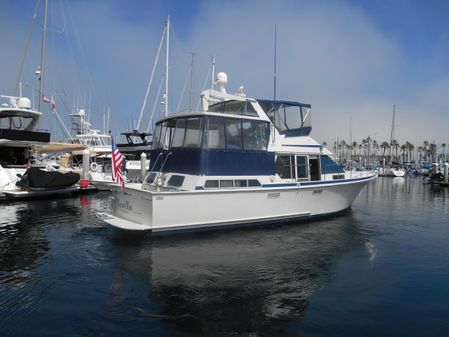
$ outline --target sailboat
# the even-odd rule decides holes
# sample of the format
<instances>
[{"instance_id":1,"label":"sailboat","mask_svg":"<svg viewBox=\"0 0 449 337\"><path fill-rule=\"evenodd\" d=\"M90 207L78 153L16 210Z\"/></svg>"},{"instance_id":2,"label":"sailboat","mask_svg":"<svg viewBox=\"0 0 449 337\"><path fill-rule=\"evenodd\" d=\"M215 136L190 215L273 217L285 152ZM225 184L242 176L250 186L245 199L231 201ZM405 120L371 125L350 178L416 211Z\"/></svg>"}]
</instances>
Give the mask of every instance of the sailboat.
<instances>
[{"instance_id":1,"label":"sailboat","mask_svg":"<svg viewBox=\"0 0 449 337\"><path fill-rule=\"evenodd\" d=\"M149 131L151 127L154 112L156 105L154 107L146 131L141 131L142 118L147 105L148 99L153 82L156 70L165 41L165 63L163 79L165 86L165 90L163 96L164 115L168 116L168 83L169 59L170 37L170 17L168 17L165 22L159 46L153 66L150 78L140 113L137 125L131 132L124 132L120 134L125 136L127 141L126 143L118 143L117 147L126 158L126 170L128 179L133 180L141 174L141 163L140 158L142 153L149 153L152 148L152 135Z\"/></svg>"},{"instance_id":2,"label":"sailboat","mask_svg":"<svg viewBox=\"0 0 449 337\"><path fill-rule=\"evenodd\" d=\"M378 176L400 177L404 177L406 172L404 168L398 163L394 162L394 160L391 160L392 155L391 154L391 147L395 145L394 142L396 142L394 133L395 129L395 105L393 105L393 112L391 129L390 138L390 144L389 157L390 161L389 161L388 165L385 165L385 159Z\"/></svg>"}]
</instances>

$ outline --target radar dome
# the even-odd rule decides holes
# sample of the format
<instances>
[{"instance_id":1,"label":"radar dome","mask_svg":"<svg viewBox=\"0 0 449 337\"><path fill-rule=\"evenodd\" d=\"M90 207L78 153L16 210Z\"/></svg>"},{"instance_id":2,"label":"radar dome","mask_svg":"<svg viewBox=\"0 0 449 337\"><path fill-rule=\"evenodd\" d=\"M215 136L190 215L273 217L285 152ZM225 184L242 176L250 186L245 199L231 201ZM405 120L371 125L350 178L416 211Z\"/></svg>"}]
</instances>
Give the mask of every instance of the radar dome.
<instances>
[{"instance_id":1,"label":"radar dome","mask_svg":"<svg viewBox=\"0 0 449 337\"><path fill-rule=\"evenodd\" d=\"M228 77L226 73L224 72L218 72L216 76L216 84L220 86L223 86L227 84L228 82Z\"/></svg>"},{"instance_id":2,"label":"radar dome","mask_svg":"<svg viewBox=\"0 0 449 337\"><path fill-rule=\"evenodd\" d=\"M17 100L17 104L19 108L24 109L31 109L31 100L26 97L21 97Z\"/></svg>"}]
</instances>

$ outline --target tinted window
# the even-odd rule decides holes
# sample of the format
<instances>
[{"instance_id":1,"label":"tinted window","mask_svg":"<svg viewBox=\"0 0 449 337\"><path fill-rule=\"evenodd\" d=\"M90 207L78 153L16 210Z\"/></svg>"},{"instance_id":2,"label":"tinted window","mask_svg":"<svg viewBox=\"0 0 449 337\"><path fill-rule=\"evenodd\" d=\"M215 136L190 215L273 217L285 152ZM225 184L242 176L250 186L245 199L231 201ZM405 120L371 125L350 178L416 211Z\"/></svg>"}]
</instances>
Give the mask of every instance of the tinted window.
<instances>
[{"instance_id":1,"label":"tinted window","mask_svg":"<svg viewBox=\"0 0 449 337\"><path fill-rule=\"evenodd\" d=\"M246 180L235 180L234 185L235 183L235 187L248 187L248 181Z\"/></svg>"},{"instance_id":2,"label":"tinted window","mask_svg":"<svg viewBox=\"0 0 449 337\"><path fill-rule=\"evenodd\" d=\"M292 178L291 161L291 156L278 156L278 157L275 164L276 172L281 178L288 179Z\"/></svg>"},{"instance_id":3,"label":"tinted window","mask_svg":"<svg viewBox=\"0 0 449 337\"><path fill-rule=\"evenodd\" d=\"M296 168L297 174L297 179L304 179L308 178L308 164L307 157L305 156L298 156L296 157L297 165L297 170Z\"/></svg>"},{"instance_id":4,"label":"tinted window","mask_svg":"<svg viewBox=\"0 0 449 337\"><path fill-rule=\"evenodd\" d=\"M248 181L248 186L251 187L257 187L261 186L260 182L258 180L252 179Z\"/></svg>"},{"instance_id":5,"label":"tinted window","mask_svg":"<svg viewBox=\"0 0 449 337\"><path fill-rule=\"evenodd\" d=\"M208 180L206 181L204 186L207 188L217 188L219 187L219 183L218 180Z\"/></svg>"},{"instance_id":6,"label":"tinted window","mask_svg":"<svg viewBox=\"0 0 449 337\"><path fill-rule=\"evenodd\" d=\"M220 187L225 188L232 188L233 186L233 180L220 180Z\"/></svg>"},{"instance_id":7,"label":"tinted window","mask_svg":"<svg viewBox=\"0 0 449 337\"><path fill-rule=\"evenodd\" d=\"M168 179L167 185L175 187L181 187L185 178L184 176L180 175L172 175L169 180Z\"/></svg>"}]
</instances>

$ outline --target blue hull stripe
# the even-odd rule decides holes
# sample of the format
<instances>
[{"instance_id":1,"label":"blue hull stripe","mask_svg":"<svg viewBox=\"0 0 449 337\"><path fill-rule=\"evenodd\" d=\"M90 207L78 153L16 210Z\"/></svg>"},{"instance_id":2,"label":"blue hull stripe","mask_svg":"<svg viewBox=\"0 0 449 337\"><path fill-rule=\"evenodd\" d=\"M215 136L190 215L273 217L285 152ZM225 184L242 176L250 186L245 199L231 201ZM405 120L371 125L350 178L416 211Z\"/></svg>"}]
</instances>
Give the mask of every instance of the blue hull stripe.
<instances>
[{"instance_id":1,"label":"blue hull stripe","mask_svg":"<svg viewBox=\"0 0 449 337\"><path fill-rule=\"evenodd\" d=\"M300 145L286 144L282 144L283 147L296 147L313 148L320 148L323 146L321 145Z\"/></svg>"},{"instance_id":2,"label":"blue hull stripe","mask_svg":"<svg viewBox=\"0 0 449 337\"><path fill-rule=\"evenodd\" d=\"M322 185L329 184L339 184L349 182L362 181L371 179L375 176L371 176L367 177L357 178L352 179L336 180L328 181L324 181L308 182L300 183L300 186Z\"/></svg>"},{"instance_id":3,"label":"blue hull stripe","mask_svg":"<svg viewBox=\"0 0 449 337\"><path fill-rule=\"evenodd\" d=\"M276 188L280 187L313 186L319 185L334 184L340 184L344 183L360 181L369 180L373 178L375 176L369 176L367 177L358 178L350 179L339 180L323 181L317 181L309 182L295 183L273 184L267 184L260 186L263 188ZM195 190L204 190L206 189L202 186L197 186L196 185ZM228 191L232 191L234 189L225 189ZM213 190L220 190L218 189L210 189Z\"/></svg>"}]
</instances>

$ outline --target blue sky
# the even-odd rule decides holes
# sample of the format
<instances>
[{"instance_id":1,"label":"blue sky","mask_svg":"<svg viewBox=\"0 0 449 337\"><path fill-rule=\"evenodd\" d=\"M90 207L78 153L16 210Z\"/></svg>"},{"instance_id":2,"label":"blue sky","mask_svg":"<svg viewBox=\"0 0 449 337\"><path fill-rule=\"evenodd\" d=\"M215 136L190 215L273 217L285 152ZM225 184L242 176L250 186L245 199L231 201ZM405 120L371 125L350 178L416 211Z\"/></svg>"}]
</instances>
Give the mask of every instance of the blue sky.
<instances>
[{"instance_id":1,"label":"blue sky","mask_svg":"<svg viewBox=\"0 0 449 337\"><path fill-rule=\"evenodd\" d=\"M353 138L357 140L370 136L380 140L389 140L393 103L397 108L397 137L400 142L410 141L418 145L425 140L449 143L448 127L449 123L449 1L297 1L291 0L269 1L198 1L50 0L49 24L52 28L47 37L47 91L49 95L57 94L58 111L67 122L72 105L81 104L84 96L90 97L91 120L96 128L102 129L102 115L108 105L112 108L111 128L116 135L137 121L166 16L170 14L172 25L169 107L172 112L179 105L184 109L188 103L188 93L179 104L181 91L188 73L192 52L196 52L196 64L194 93L197 98L203 86L212 54L217 57L217 71L226 71L229 77L228 91L236 91L241 84L250 97L272 98L273 45L274 23L278 31L278 98L311 103L313 110L313 136L319 141L332 142L336 137L349 139L349 125L351 119ZM33 12L34 0L3 0L0 6L0 38L3 44L0 83L0 94L10 94L14 86ZM35 28L32 47L27 58L23 81L29 85L37 85L32 73L38 62L40 31ZM50 111L46 110L43 126L58 130ZM158 69L155 83L147 113L152 109L161 73ZM43 22L40 11L36 28ZM55 137L62 137L61 131L55 131Z\"/></svg>"}]
</instances>

